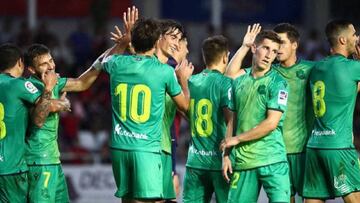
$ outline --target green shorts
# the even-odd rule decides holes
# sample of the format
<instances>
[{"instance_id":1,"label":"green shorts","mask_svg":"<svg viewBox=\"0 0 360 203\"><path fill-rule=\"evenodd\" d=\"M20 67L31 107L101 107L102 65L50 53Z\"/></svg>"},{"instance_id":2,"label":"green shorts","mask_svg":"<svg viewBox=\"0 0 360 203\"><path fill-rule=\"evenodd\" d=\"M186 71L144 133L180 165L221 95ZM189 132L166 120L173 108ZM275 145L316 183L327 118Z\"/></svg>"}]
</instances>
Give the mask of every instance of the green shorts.
<instances>
[{"instance_id":1,"label":"green shorts","mask_svg":"<svg viewBox=\"0 0 360 203\"><path fill-rule=\"evenodd\" d=\"M29 182L29 203L45 203L52 202L65 203L69 202L69 197L67 185L64 173L63 174L62 168L60 164L55 164L51 165L32 165L28 166L29 168L28 178Z\"/></svg>"},{"instance_id":2,"label":"green shorts","mask_svg":"<svg viewBox=\"0 0 360 203\"><path fill-rule=\"evenodd\" d=\"M305 157L305 153L298 153L296 154L288 154L287 157L288 162L289 166L290 185L291 191L291 196L294 196L297 192L298 194L298 195L302 196L303 183L304 177Z\"/></svg>"},{"instance_id":3,"label":"green shorts","mask_svg":"<svg viewBox=\"0 0 360 203\"><path fill-rule=\"evenodd\" d=\"M287 161L273 164L252 169L240 171L234 171L234 172L231 178L230 189L228 199L228 203L242 202L251 203L256 203L258 198L261 187L262 185L267 195L270 202L282 202L286 203L290 201L290 191L289 170Z\"/></svg>"},{"instance_id":4,"label":"green shorts","mask_svg":"<svg viewBox=\"0 0 360 203\"><path fill-rule=\"evenodd\" d=\"M307 148L306 155L305 174L304 181L303 196L308 199L332 199L336 197L346 196L348 194L360 190L360 168L358 155L355 149L317 149Z\"/></svg>"},{"instance_id":5,"label":"green shorts","mask_svg":"<svg viewBox=\"0 0 360 203\"><path fill-rule=\"evenodd\" d=\"M175 199L176 197L176 196L173 183L172 168L172 159L171 154L169 154L165 152L162 151L161 153L161 157L163 168L163 199Z\"/></svg>"},{"instance_id":6,"label":"green shorts","mask_svg":"<svg viewBox=\"0 0 360 203\"><path fill-rule=\"evenodd\" d=\"M198 169L186 167L186 171L184 181L183 202L199 203L210 202L213 193L215 192L216 202L223 203L227 202L228 193L229 189L229 184L225 180L222 175L221 171L208 170Z\"/></svg>"},{"instance_id":7,"label":"green shorts","mask_svg":"<svg viewBox=\"0 0 360 203\"><path fill-rule=\"evenodd\" d=\"M111 149L112 163L113 172L115 180L117 186L117 190L115 194L116 197L128 199L153 199L155 200L163 198L163 182L161 177L163 177L163 171L160 153L144 152L130 151L115 149Z\"/></svg>"},{"instance_id":8,"label":"green shorts","mask_svg":"<svg viewBox=\"0 0 360 203\"><path fill-rule=\"evenodd\" d=\"M28 188L28 174L29 173L25 172L24 173L20 173L7 175L0 175L0 202L5 203L22 203L27 202Z\"/></svg>"}]
</instances>

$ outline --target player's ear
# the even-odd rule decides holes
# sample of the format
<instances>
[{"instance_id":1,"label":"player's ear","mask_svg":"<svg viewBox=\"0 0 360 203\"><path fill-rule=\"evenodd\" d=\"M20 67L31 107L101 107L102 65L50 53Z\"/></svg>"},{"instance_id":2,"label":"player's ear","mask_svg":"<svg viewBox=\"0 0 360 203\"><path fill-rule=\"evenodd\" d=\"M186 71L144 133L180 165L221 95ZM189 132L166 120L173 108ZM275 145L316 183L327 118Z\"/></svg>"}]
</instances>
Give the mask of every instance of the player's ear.
<instances>
[{"instance_id":1,"label":"player's ear","mask_svg":"<svg viewBox=\"0 0 360 203\"><path fill-rule=\"evenodd\" d=\"M251 51L254 55L256 51L256 44L254 42L251 46Z\"/></svg>"},{"instance_id":2,"label":"player's ear","mask_svg":"<svg viewBox=\"0 0 360 203\"><path fill-rule=\"evenodd\" d=\"M294 42L291 44L292 48L292 49L296 50L298 47L298 42Z\"/></svg>"},{"instance_id":3,"label":"player's ear","mask_svg":"<svg viewBox=\"0 0 360 203\"><path fill-rule=\"evenodd\" d=\"M347 41L345 37L341 36L338 38L338 42L342 45L344 45L346 42Z\"/></svg>"}]
</instances>

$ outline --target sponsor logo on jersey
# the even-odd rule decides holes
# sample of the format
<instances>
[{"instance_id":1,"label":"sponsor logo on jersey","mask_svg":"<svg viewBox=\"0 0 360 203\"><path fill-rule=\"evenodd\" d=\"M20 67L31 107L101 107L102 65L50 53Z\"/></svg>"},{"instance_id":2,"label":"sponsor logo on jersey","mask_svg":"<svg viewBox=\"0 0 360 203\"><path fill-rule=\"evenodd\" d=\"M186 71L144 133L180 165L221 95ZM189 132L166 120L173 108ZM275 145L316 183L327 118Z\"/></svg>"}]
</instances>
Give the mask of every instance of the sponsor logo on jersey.
<instances>
[{"instance_id":1,"label":"sponsor logo on jersey","mask_svg":"<svg viewBox=\"0 0 360 203\"><path fill-rule=\"evenodd\" d=\"M38 89L33 85L34 84L29 81L26 81L25 83L25 87L29 92L33 94L38 92Z\"/></svg>"},{"instance_id":2,"label":"sponsor logo on jersey","mask_svg":"<svg viewBox=\"0 0 360 203\"><path fill-rule=\"evenodd\" d=\"M283 90L280 90L278 96L278 104L282 105L286 105L287 103L288 96L288 92Z\"/></svg>"}]
</instances>

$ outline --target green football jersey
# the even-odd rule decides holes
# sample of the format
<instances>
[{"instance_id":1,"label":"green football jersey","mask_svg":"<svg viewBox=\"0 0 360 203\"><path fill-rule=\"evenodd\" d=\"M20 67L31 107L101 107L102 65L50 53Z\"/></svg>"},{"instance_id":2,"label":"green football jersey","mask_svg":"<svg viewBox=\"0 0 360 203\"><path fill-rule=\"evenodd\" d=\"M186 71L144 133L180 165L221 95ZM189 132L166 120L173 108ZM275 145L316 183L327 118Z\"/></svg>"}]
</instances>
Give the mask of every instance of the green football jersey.
<instances>
[{"instance_id":1,"label":"green football jersey","mask_svg":"<svg viewBox=\"0 0 360 203\"><path fill-rule=\"evenodd\" d=\"M165 109L164 116L162 122L162 133L161 144L162 150L170 154L172 153L171 150L172 141L171 140L171 127L173 123L176 113L176 106L174 102L170 96L168 95L166 95L165 100Z\"/></svg>"},{"instance_id":2,"label":"green football jersey","mask_svg":"<svg viewBox=\"0 0 360 203\"><path fill-rule=\"evenodd\" d=\"M285 117L288 95L288 86L285 80L275 70L271 69L263 76L255 79L252 75L252 71L250 71L236 79L233 84L234 94L234 102L236 113L236 136L255 127L264 120L266 119L268 110L274 110L283 112L282 116L278 124L277 128L265 136L259 139L247 142L241 143L235 146L235 169L242 170L254 168L284 161L286 161L286 152L282 132L283 121Z\"/></svg>"},{"instance_id":3,"label":"green football jersey","mask_svg":"<svg viewBox=\"0 0 360 203\"><path fill-rule=\"evenodd\" d=\"M283 135L287 153L298 153L303 152L305 146L309 135L308 128L307 118L308 118L306 113L309 106L311 106L310 100L307 98L312 96L307 94L307 90L308 78L311 70L315 63L310 61L301 60L297 62L297 63L290 67L284 67L279 64L274 65L273 68L278 71L282 77L286 80L289 87L289 92L287 106L286 115L283 126Z\"/></svg>"},{"instance_id":4,"label":"green football jersey","mask_svg":"<svg viewBox=\"0 0 360 203\"><path fill-rule=\"evenodd\" d=\"M232 105L232 80L219 72L220 71L206 69L198 74L191 77L188 83L190 92L191 100L189 112L189 116L191 131L191 142L189 147L187 163L186 166L194 168L217 170L221 170L222 166L222 155L219 150L220 142L224 139L226 131L226 125L223 108L227 108L230 109Z\"/></svg>"},{"instance_id":5,"label":"green football jersey","mask_svg":"<svg viewBox=\"0 0 360 203\"><path fill-rule=\"evenodd\" d=\"M358 61L348 59L341 55L332 55L318 62L312 71L309 78L312 95L313 105L315 116L314 128L309 139L307 147L318 148L354 148L353 139L353 115L357 93L357 84L360 80L360 62Z\"/></svg>"},{"instance_id":6,"label":"green football jersey","mask_svg":"<svg viewBox=\"0 0 360 203\"><path fill-rule=\"evenodd\" d=\"M22 78L14 78L6 74L0 74L0 151L0 175L12 174L27 171L27 167L25 159L25 135L29 119L28 110L31 104L34 104L37 99L41 94L39 90L30 82Z\"/></svg>"},{"instance_id":7,"label":"green football jersey","mask_svg":"<svg viewBox=\"0 0 360 203\"><path fill-rule=\"evenodd\" d=\"M173 97L181 93L181 88L177 81L175 73L173 68L166 64L162 64L155 56L123 55L115 55L106 59L103 63L104 69L110 76L110 88L112 100L112 119L113 123L112 136L110 143L110 147L118 149L154 152L159 152L161 148L162 121L164 113L164 106L166 93Z\"/></svg>"},{"instance_id":8,"label":"green football jersey","mask_svg":"<svg viewBox=\"0 0 360 203\"><path fill-rule=\"evenodd\" d=\"M49 114L41 128L38 127L32 123L29 126L28 135L26 138L26 160L28 165L37 165L52 164L56 164L60 163L60 154L57 141L58 137L59 113L49 113ZM52 99L59 99L61 94L61 90L65 87L67 78L59 78L57 83L54 87L52 93ZM44 85L36 76L31 76L28 80L34 84L42 93L44 89Z\"/></svg>"}]
</instances>

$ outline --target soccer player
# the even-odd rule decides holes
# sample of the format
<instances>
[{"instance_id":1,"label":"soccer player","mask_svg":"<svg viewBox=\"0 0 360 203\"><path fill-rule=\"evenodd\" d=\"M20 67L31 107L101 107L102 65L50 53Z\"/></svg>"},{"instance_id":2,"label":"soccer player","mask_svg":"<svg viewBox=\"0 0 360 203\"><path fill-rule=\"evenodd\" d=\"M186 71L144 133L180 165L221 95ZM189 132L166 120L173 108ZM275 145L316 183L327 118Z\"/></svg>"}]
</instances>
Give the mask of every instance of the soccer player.
<instances>
[{"instance_id":1,"label":"soccer player","mask_svg":"<svg viewBox=\"0 0 360 203\"><path fill-rule=\"evenodd\" d=\"M68 192L65 177L60 164L60 154L57 141L58 136L59 112L55 112L49 114L42 126L33 125L29 125L28 135L26 139L26 159L29 169L29 202L69 202ZM42 74L49 72L55 73L55 63L49 50L46 46L39 44L33 44L27 51L25 58L25 65L32 74L28 80L41 92L44 90L44 86L41 82L40 78ZM61 92L74 92L83 91L89 88L101 71L90 67L87 71L78 78L59 78L51 93L51 97L57 99L61 98Z\"/></svg>"},{"instance_id":2,"label":"soccer player","mask_svg":"<svg viewBox=\"0 0 360 203\"><path fill-rule=\"evenodd\" d=\"M189 117L191 129L191 141L188 153L184 183L183 202L210 202L213 194L215 191L216 202L221 203L227 202L229 185L222 176L222 154L218 147L220 143L225 137L226 130L232 115L231 109L232 103L232 94L231 90L232 80L224 75L229 59L229 49L228 40L222 36L213 36L203 41L202 48L203 58L207 68L200 73L191 77L189 81L189 88L191 99L189 113Z\"/></svg>"},{"instance_id":3,"label":"soccer player","mask_svg":"<svg viewBox=\"0 0 360 203\"><path fill-rule=\"evenodd\" d=\"M302 60L298 59L296 54L299 44L300 36L298 31L293 25L286 23L282 23L275 26L273 30L278 34L282 41L277 57L278 62L280 63L273 66L287 82L289 86L289 92L286 115L283 125L283 133L289 166L289 170L291 189L291 202L296 202L294 197L297 192L302 197L302 193L305 159L305 146L308 139L309 129L311 127L308 122L310 115L307 116L307 112L311 107L310 99L311 95L307 94L307 90L308 78L311 70L315 63L310 61Z\"/></svg>"},{"instance_id":4,"label":"soccer player","mask_svg":"<svg viewBox=\"0 0 360 203\"><path fill-rule=\"evenodd\" d=\"M176 198L175 188L173 183L172 146L171 134L170 129L175 117L176 111L176 105L172 99L170 95L167 94L165 98L165 109L164 116L162 122L162 136L161 141L162 153L161 155L163 167L163 199L170 201ZM159 41L157 44L155 53L160 62L167 64L170 58L176 54L174 53L179 52L180 46L180 41L182 41L184 31L182 25L174 20L167 19L160 21L160 25L161 33ZM186 58L181 55L180 57L181 53L177 53L178 59L175 63L179 63ZM182 47L185 53L184 47Z\"/></svg>"},{"instance_id":5,"label":"soccer player","mask_svg":"<svg viewBox=\"0 0 360 203\"><path fill-rule=\"evenodd\" d=\"M115 195L120 198L125 202L153 202L163 198L163 179L158 177L163 177L163 168L161 160L161 122L163 118L165 98L166 93L170 95L180 110L187 111L189 104L189 95L187 87L187 81L193 71L193 67L186 62L182 62L177 68L176 74L180 82L178 83L173 69L167 65L162 63L154 56L156 45L161 33L158 22L151 19L139 19L135 24L131 33L131 43L136 53L135 55L112 55L106 58L103 62L103 68L110 76L111 85L110 89L112 97L113 121L112 137L110 142L113 170L117 187L117 191Z\"/></svg>"},{"instance_id":6,"label":"soccer player","mask_svg":"<svg viewBox=\"0 0 360 203\"><path fill-rule=\"evenodd\" d=\"M21 51L17 46L9 44L5 44L0 46L0 111L0 202L11 202L20 203L27 202L28 188L28 179L27 174L28 168L25 161L25 134L28 122L28 108L31 104L35 104L34 112L36 112L38 116L34 118L33 122L40 125L44 121L48 114L52 105L50 100L51 92L57 81L56 75L52 73L46 73L41 76L41 80L44 84L45 88L42 94L31 82L21 78L24 70L24 65Z\"/></svg>"},{"instance_id":7,"label":"soccer player","mask_svg":"<svg viewBox=\"0 0 360 203\"><path fill-rule=\"evenodd\" d=\"M353 143L353 114L357 93L357 84L360 80L360 62L346 58L356 52L356 44L358 41L355 28L351 22L344 20L333 20L328 23L325 30L326 36L331 48L332 54L324 59L318 62L312 70L309 79L311 89L315 119L314 126L307 145L306 154L305 175L303 193L307 203L319 203L337 197L342 197L346 203L360 202L359 190L360 186L360 170L359 159Z\"/></svg>"},{"instance_id":8,"label":"soccer player","mask_svg":"<svg viewBox=\"0 0 360 203\"><path fill-rule=\"evenodd\" d=\"M290 193L289 170L286 156L286 152L282 134L282 127L286 109L288 93L287 83L271 66L273 61L276 57L282 41L274 31L261 31L256 37L251 49L253 56L251 69L241 76L235 79L233 83L235 118L234 124L236 129L236 136L227 138L223 140L220 147L223 149L235 146L235 155L234 172L231 178L228 202L246 202L250 203L257 202L258 197L261 186L263 186L270 202L289 202L290 198ZM224 175L228 173L229 166L224 166ZM248 47L247 43L243 44L245 50Z\"/></svg>"}]
</instances>

